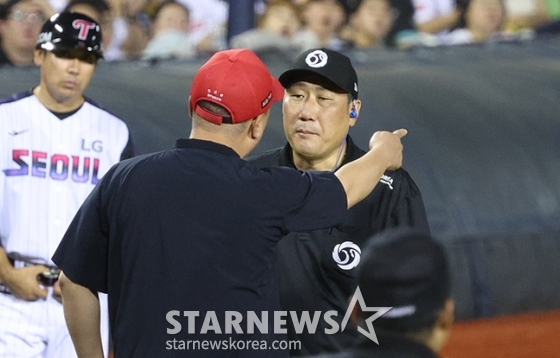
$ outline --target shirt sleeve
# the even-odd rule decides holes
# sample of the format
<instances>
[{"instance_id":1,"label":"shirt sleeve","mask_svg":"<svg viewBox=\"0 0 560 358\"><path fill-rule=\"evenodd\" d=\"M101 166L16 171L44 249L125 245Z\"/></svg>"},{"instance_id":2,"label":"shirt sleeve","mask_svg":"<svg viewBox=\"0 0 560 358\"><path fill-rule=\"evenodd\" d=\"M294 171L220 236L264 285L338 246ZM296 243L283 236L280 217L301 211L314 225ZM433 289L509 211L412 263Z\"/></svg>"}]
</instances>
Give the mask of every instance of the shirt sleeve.
<instances>
[{"instance_id":1,"label":"shirt sleeve","mask_svg":"<svg viewBox=\"0 0 560 358\"><path fill-rule=\"evenodd\" d=\"M263 169L277 174L272 176L271 183L284 218L285 229L289 231L306 231L334 227L343 223L347 213L347 198L342 184L332 172L299 171L292 169L280 167Z\"/></svg>"},{"instance_id":2,"label":"shirt sleeve","mask_svg":"<svg viewBox=\"0 0 560 358\"><path fill-rule=\"evenodd\" d=\"M398 189L399 193L398 203L394 208L391 214L393 226L408 226L425 232L430 234L430 229L422 196L418 187L408 173L403 170L403 175L400 186Z\"/></svg>"},{"instance_id":3,"label":"shirt sleeve","mask_svg":"<svg viewBox=\"0 0 560 358\"><path fill-rule=\"evenodd\" d=\"M127 159L131 158L137 155L132 139L129 132L129 135L127 143L121 154L120 159L121 161Z\"/></svg>"},{"instance_id":4,"label":"shirt sleeve","mask_svg":"<svg viewBox=\"0 0 560 358\"><path fill-rule=\"evenodd\" d=\"M77 212L52 258L53 262L74 282L95 291L107 293L108 254L109 238L108 222L104 213L102 202L104 183L108 181L111 173L107 173L104 177L96 186Z\"/></svg>"}]
</instances>

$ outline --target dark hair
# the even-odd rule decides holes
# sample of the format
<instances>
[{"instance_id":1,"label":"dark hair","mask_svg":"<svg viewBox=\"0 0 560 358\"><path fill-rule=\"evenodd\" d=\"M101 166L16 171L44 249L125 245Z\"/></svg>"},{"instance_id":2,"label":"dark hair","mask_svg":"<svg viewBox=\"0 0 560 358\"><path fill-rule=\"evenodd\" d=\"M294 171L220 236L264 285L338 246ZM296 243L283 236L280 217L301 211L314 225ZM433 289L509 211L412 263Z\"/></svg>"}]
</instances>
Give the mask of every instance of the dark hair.
<instances>
[{"instance_id":1,"label":"dark hair","mask_svg":"<svg viewBox=\"0 0 560 358\"><path fill-rule=\"evenodd\" d=\"M78 5L86 5L90 6L100 13L101 15L110 11L110 7L108 3L104 0L70 0L65 7L63 11L68 12L72 11L72 7Z\"/></svg>"},{"instance_id":2,"label":"dark hair","mask_svg":"<svg viewBox=\"0 0 560 358\"><path fill-rule=\"evenodd\" d=\"M202 100L197 103L197 104L204 109L208 111L217 115L224 116L230 116L230 114L228 110L223 107L219 105L209 101Z\"/></svg>"},{"instance_id":3,"label":"dark hair","mask_svg":"<svg viewBox=\"0 0 560 358\"><path fill-rule=\"evenodd\" d=\"M167 5L174 4L178 5L183 8L186 12L189 18L190 18L190 9L186 6L179 2L174 0L167 0L158 5L151 17L151 20L154 21L160 13Z\"/></svg>"},{"instance_id":4,"label":"dark hair","mask_svg":"<svg viewBox=\"0 0 560 358\"><path fill-rule=\"evenodd\" d=\"M456 7L460 12L459 18L456 24L451 30L466 28L467 24L466 23L466 14L469 7L472 2L471 0L457 0L455 5Z\"/></svg>"},{"instance_id":5,"label":"dark hair","mask_svg":"<svg viewBox=\"0 0 560 358\"><path fill-rule=\"evenodd\" d=\"M10 0L4 3L0 3L0 20L5 20L7 19L10 12L13 7L14 6L20 2L26 0Z\"/></svg>"}]
</instances>

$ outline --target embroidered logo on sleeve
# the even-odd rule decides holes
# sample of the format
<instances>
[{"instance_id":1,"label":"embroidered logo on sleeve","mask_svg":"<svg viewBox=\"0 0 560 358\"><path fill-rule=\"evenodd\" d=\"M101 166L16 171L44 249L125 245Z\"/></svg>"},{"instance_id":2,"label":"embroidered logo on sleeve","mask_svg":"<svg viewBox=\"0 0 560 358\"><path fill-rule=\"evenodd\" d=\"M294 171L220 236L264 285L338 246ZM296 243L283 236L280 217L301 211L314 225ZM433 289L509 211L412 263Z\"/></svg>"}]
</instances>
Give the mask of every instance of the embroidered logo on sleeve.
<instances>
[{"instance_id":1,"label":"embroidered logo on sleeve","mask_svg":"<svg viewBox=\"0 0 560 358\"><path fill-rule=\"evenodd\" d=\"M393 181L394 180L390 177L386 175L382 175L382 176L380 180L381 183L388 185L391 190L393 190L393 185L392 187Z\"/></svg>"}]
</instances>

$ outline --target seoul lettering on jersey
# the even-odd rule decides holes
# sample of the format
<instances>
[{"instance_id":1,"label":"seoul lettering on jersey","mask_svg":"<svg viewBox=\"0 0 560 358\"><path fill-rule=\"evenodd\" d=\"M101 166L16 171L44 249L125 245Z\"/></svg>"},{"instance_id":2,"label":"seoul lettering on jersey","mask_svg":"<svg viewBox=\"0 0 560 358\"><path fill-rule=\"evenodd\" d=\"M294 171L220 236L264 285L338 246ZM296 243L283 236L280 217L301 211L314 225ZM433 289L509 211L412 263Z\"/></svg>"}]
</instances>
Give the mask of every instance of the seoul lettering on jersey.
<instances>
[{"instance_id":1,"label":"seoul lettering on jersey","mask_svg":"<svg viewBox=\"0 0 560 358\"><path fill-rule=\"evenodd\" d=\"M29 175L40 178L50 178L54 180L71 180L78 183L82 183L91 182L91 184L97 184L99 180L99 170L100 160L97 158L61 154L57 153L51 155L43 151L34 151L26 149L14 149L12 152L12 160L18 166L15 168L7 168L2 170L6 176L25 176Z\"/></svg>"}]
</instances>

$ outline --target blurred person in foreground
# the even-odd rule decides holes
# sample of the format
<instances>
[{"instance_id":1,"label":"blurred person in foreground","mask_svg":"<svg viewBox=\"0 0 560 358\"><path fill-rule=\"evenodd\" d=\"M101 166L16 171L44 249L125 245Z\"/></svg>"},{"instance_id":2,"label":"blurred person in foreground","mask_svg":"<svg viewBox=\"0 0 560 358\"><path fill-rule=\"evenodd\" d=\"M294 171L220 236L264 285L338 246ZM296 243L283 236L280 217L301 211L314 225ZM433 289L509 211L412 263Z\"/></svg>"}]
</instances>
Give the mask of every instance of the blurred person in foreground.
<instances>
[{"instance_id":1,"label":"blurred person in foreground","mask_svg":"<svg viewBox=\"0 0 560 358\"><path fill-rule=\"evenodd\" d=\"M2 4L0 2L0 65L25 66L33 66L35 46L41 27L47 18L54 13L45 0L10 0Z\"/></svg>"},{"instance_id":2,"label":"blurred person in foreground","mask_svg":"<svg viewBox=\"0 0 560 358\"><path fill-rule=\"evenodd\" d=\"M347 298L356 288L356 270L360 263L361 249L370 236L391 227L411 226L429 233L429 227L421 193L408 172L402 168L382 174L380 182L364 201L350 209L344 223L320 230L291 232L278 245L276 256L280 279L280 295L282 310L296 312L299 318L305 312L336 312L338 316L331 318L340 325L346 310ZM279 166L322 172L338 172L367 153L355 144L348 131L357 124L362 103L358 96L359 91L357 74L349 58L342 53L324 48L304 51L279 78L285 89L283 105L283 123L287 142L284 146L253 156L249 160L260 168ZM350 324L344 331L329 335L326 331L332 325L323 317L319 318L316 332L298 331L296 321L287 316L288 339L301 341L301 347L292 349L291 356L315 354L327 351L336 351L349 346L358 333Z\"/></svg>"},{"instance_id":3,"label":"blurred person in foreground","mask_svg":"<svg viewBox=\"0 0 560 358\"><path fill-rule=\"evenodd\" d=\"M358 291L350 298L349 313L353 322L360 327L361 334L353 347L338 353L321 355L315 358L363 358L368 357L391 358L436 358L448 339L454 320L454 302L451 297L449 264L444 247L429 235L423 232L409 230L391 229L372 238L363 249L362 262L358 270ZM381 316L373 317L372 311ZM364 306L359 300L361 294ZM371 311L366 308L376 308Z\"/></svg>"}]
</instances>

